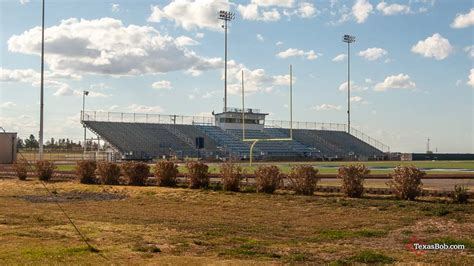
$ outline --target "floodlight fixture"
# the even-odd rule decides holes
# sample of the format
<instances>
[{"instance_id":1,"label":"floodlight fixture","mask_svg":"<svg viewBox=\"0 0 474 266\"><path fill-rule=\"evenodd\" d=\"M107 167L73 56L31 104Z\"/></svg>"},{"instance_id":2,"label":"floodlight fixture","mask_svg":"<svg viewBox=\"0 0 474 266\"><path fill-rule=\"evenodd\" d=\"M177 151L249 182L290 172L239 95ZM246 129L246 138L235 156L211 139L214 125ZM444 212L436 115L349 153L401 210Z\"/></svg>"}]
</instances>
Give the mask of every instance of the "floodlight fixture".
<instances>
[{"instance_id":1,"label":"floodlight fixture","mask_svg":"<svg viewBox=\"0 0 474 266\"><path fill-rule=\"evenodd\" d=\"M219 19L224 21L224 24L221 26L224 28L225 32L225 55L224 62L225 60L224 79L224 112L228 111L227 110L227 27L227 22L231 21L231 20L235 19L235 13L228 11L221 10L220 12L219 10Z\"/></svg>"}]
</instances>

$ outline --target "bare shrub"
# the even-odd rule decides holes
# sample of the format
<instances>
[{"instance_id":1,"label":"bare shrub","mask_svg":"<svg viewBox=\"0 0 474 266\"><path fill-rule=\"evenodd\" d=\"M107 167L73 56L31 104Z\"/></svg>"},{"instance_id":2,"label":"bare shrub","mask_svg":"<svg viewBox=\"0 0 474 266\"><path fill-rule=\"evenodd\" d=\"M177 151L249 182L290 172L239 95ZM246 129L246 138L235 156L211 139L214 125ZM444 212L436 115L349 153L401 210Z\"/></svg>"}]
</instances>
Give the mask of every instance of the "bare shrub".
<instances>
[{"instance_id":1,"label":"bare shrub","mask_svg":"<svg viewBox=\"0 0 474 266\"><path fill-rule=\"evenodd\" d=\"M80 180L80 183L87 184L92 184L96 183L96 178L95 173L97 166L96 162L92 160L85 160L81 161L77 161L75 169L76 173Z\"/></svg>"},{"instance_id":2,"label":"bare shrub","mask_svg":"<svg viewBox=\"0 0 474 266\"><path fill-rule=\"evenodd\" d=\"M338 170L338 177L342 182L341 190L346 196L354 198L359 198L363 196L364 190L364 183L365 177L369 174L370 170L368 170L366 166L361 164L359 165L340 166Z\"/></svg>"},{"instance_id":3,"label":"bare shrub","mask_svg":"<svg viewBox=\"0 0 474 266\"><path fill-rule=\"evenodd\" d=\"M255 171L256 184L257 192L272 193L281 185L282 179L282 175L278 167L271 165L273 166L259 166Z\"/></svg>"},{"instance_id":4,"label":"bare shrub","mask_svg":"<svg viewBox=\"0 0 474 266\"><path fill-rule=\"evenodd\" d=\"M189 180L189 187L192 188L207 188L209 185L210 180L208 176L208 165L205 164L201 162L188 162L186 165L188 172L187 176Z\"/></svg>"},{"instance_id":5,"label":"bare shrub","mask_svg":"<svg viewBox=\"0 0 474 266\"><path fill-rule=\"evenodd\" d=\"M104 161L97 163L97 167L96 172L99 177L98 181L102 184L113 185L119 184L120 172L120 167L115 163L108 162Z\"/></svg>"},{"instance_id":6,"label":"bare shrub","mask_svg":"<svg viewBox=\"0 0 474 266\"><path fill-rule=\"evenodd\" d=\"M120 166L122 167L122 172L124 176L128 181L128 185L142 186L146 184L147 179L149 175L150 169L148 165L146 163L142 162L129 161L124 163Z\"/></svg>"},{"instance_id":7,"label":"bare shrub","mask_svg":"<svg viewBox=\"0 0 474 266\"><path fill-rule=\"evenodd\" d=\"M468 189L466 186L462 185L455 185L454 189L451 196L454 203L459 203L463 204L467 203L469 198Z\"/></svg>"},{"instance_id":8,"label":"bare shrub","mask_svg":"<svg viewBox=\"0 0 474 266\"><path fill-rule=\"evenodd\" d=\"M393 179L387 183L395 192L397 196L402 199L409 200L413 200L421 194L422 181L421 180L426 174L425 172L420 170L414 166L397 166L394 170L389 176Z\"/></svg>"},{"instance_id":9,"label":"bare shrub","mask_svg":"<svg viewBox=\"0 0 474 266\"><path fill-rule=\"evenodd\" d=\"M296 194L303 195L312 195L316 189L317 184L320 178L317 176L318 170L313 167L309 165L299 165L291 168L290 174L288 176L288 178L290 183L290 187L294 190Z\"/></svg>"},{"instance_id":10,"label":"bare shrub","mask_svg":"<svg viewBox=\"0 0 474 266\"><path fill-rule=\"evenodd\" d=\"M232 191L236 192L240 190L240 184L243 177L242 174L242 169L239 165L232 163L228 162L223 164L220 167L220 175L223 186L224 191Z\"/></svg>"},{"instance_id":11,"label":"bare shrub","mask_svg":"<svg viewBox=\"0 0 474 266\"><path fill-rule=\"evenodd\" d=\"M39 180L46 181L50 180L53 175L55 170L56 170L56 167L53 162L46 160L40 160L35 163L35 170Z\"/></svg>"},{"instance_id":12,"label":"bare shrub","mask_svg":"<svg viewBox=\"0 0 474 266\"><path fill-rule=\"evenodd\" d=\"M155 166L154 173L155 177L157 178L157 182L159 186L163 186L172 187L176 185L177 181L177 174L179 173L178 169L178 165L173 162L169 161L158 161Z\"/></svg>"},{"instance_id":13,"label":"bare shrub","mask_svg":"<svg viewBox=\"0 0 474 266\"><path fill-rule=\"evenodd\" d=\"M13 168L19 180L25 180L27 179L28 171L28 161L24 159L20 159L22 160L18 160L13 164Z\"/></svg>"}]
</instances>

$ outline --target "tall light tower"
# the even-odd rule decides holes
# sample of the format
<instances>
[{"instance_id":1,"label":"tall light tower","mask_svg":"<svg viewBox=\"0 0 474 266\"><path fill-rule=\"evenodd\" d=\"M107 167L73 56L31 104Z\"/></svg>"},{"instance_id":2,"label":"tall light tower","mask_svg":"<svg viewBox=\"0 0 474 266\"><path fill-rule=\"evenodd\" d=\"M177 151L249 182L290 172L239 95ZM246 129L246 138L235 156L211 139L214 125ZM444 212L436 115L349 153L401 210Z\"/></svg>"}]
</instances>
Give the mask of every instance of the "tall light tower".
<instances>
[{"instance_id":1,"label":"tall light tower","mask_svg":"<svg viewBox=\"0 0 474 266\"><path fill-rule=\"evenodd\" d=\"M347 35L347 34L343 36L343 42L346 42L348 45L348 79L347 83L348 89L347 88L348 94L348 100L347 98L348 104L347 114L348 116L348 128L347 128L349 135L350 133L350 127L351 129L350 122L350 44L354 42L355 42L355 36Z\"/></svg>"},{"instance_id":2,"label":"tall light tower","mask_svg":"<svg viewBox=\"0 0 474 266\"><path fill-rule=\"evenodd\" d=\"M41 54L41 71L40 92L40 120L39 141L39 157L41 161L43 158L43 135L44 105L44 32L45 10L45 0L43 0L42 3L42 33Z\"/></svg>"},{"instance_id":3,"label":"tall light tower","mask_svg":"<svg viewBox=\"0 0 474 266\"><path fill-rule=\"evenodd\" d=\"M225 30L225 71L224 76L225 74L224 81L224 90L225 88L224 95L224 112L228 111L227 110L227 27L227 22L232 20L235 19L235 15L233 12L220 10L222 11L219 11L219 19L224 21L224 23L222 26Z\"/></svg>"}]
</instances>

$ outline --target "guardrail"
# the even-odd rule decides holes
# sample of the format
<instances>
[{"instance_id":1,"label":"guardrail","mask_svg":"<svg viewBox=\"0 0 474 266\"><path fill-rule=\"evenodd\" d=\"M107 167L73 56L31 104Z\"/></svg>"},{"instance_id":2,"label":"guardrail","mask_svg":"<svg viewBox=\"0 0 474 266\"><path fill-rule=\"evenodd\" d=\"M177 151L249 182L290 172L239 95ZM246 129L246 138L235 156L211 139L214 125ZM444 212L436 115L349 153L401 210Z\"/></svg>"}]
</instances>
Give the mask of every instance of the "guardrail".
<instances>
[{"instance_id":1,"label":"guardrail","mask_svg":"<svg viewBox=\"0 0 474 266\"><path fill-rule=\"evenodd\" d=\"M200 124L214 124L214 117L196 116L166 115L158 114L131 113L117 112L86 111L84 113L81 111L82 120L87 121L115 122L147 123L170 124L181 124L185 125Z\"/></svg>"},{"instance_id":2,"label":"guardrail","mask_svg":"<svg viewBox=\"0 0 474 266\"><path fill-rule=\"evenodd\" d=\"M347 127L346 124L336 123L313 122L294 121L292 122L293 128L294 129L302 129L323 130L346 131L347 131ZM266 126L284 128L290 128L291 123L289 122L291 121L281 120L266 120L265 123Z\"/></svg>"}]
</instances>

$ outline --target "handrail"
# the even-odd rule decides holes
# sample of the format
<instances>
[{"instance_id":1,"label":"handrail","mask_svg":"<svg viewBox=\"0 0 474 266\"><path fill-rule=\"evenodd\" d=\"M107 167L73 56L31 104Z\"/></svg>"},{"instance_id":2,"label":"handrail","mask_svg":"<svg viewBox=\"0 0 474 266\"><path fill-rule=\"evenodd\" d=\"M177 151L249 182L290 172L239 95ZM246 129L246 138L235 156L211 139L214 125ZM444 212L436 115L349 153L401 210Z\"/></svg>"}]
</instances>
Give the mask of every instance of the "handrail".
<instances>
[{"instance_id":1,"label":"handrail","mask_svg":"<svg viewBox=\"0 0 474 266\"><path fill-rule=\"evenodd\" d=\"M351 130L350 134L355 137L371 145L384 152L390 152L390 147L379 141L356 129L352 127L351 126Z\"/></svg>"}]
</instances>

